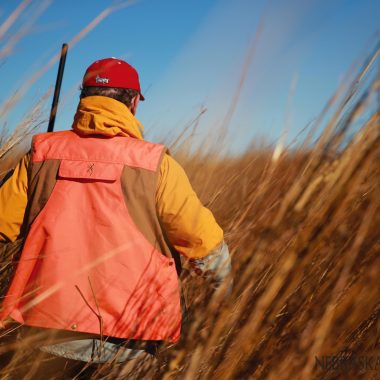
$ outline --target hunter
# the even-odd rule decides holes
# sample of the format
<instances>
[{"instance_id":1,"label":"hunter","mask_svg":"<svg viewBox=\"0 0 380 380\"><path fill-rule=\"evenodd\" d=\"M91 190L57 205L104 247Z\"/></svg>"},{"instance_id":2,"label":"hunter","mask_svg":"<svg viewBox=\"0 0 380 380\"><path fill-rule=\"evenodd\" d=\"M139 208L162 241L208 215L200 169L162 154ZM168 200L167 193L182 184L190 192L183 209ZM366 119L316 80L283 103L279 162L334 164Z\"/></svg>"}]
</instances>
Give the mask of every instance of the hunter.
<instances>
[{"instance_id":1,"label":"hunter","mask_svg":"<svg viewBox=\"0 0 380 380\"><path fill-rule=\"evenodd\" d=\"M71 130L38 134L33 137L31 152L25 155L0 189L0 247L19 246L18 263L1 306L0 317L3 327L13 322L32 331L54 331L55 340L41 345L40 349L46 353L70 360L100 363L116 359L119 363L147 352L154 353L156 345L161 342L176 343L180 338L183 306L178 278L181 266L181 258L188 261L196 274L211 278L216 287L225 280L231 270L230 257L221 229L210 210L203 206L193 190L183 169L168 153L164 146L143 140L143 127L135 116L140 101L145 100L141 93L138 73L131 65L119 59L109 58L96 61L88 67L83 79L79 103Z\"/></svg>"}]
</instances>

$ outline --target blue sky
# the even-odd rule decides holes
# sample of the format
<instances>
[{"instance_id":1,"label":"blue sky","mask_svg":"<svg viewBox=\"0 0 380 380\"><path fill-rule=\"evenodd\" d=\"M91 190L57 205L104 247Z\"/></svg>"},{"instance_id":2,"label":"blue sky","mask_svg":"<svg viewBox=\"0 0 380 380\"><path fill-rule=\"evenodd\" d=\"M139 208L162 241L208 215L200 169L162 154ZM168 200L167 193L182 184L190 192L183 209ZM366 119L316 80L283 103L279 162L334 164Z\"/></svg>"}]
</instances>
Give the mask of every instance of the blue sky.
<instances>
[{"instance_id":1,"label":"blue sky","mask_svg":"<svg viewBox=\"0 0 380 380\"><path fill-rule=\"evenodd\" d=\"M225 117L239 81L248 48L254 37L261 19L262 25L251 64L240 95L238 105L229 125L231 147L236 151L242 150L254 139L264 138L272 142L282 134L286 125L290 139L317 115L354 61L362 56L379 36L380 3L376 0L188 0L141 0L130 6L117 11L106 18L76 45L69 50L56 125L56 130L70 128L78 99L78 87L86 67L96 59L114 56L127 60L139 71L146 100L140 107L137 115L144 125L148 139L156 139L179 132L188 121L195 117L201 106L205 106L208 110L201 122L198 140L205 139L208 132L217 130ZM35 21L26 35L14 46L12 54L1 62L0 69L3 90L0 96L1 104L59 50L62 42L67 42L112 2L103 0L65 1L52 1ZM31 87L21 102L1 121L11 128L16 125L20 117L56 80L57 63ZM20 18L9 31L8 36L0 42L0 49L21 27L26 25L43 1L32 0ZM0 3L0 24L21 1L12 0Z\"/></svg>"}]
</instances>

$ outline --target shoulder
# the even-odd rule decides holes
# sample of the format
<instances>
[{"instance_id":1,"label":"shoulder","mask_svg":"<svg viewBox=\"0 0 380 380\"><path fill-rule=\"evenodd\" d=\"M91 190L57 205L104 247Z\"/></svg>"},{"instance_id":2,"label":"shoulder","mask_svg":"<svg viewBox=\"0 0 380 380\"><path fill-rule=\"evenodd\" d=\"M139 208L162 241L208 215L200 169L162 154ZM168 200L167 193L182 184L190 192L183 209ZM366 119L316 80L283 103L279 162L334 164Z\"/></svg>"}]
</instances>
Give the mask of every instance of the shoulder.
<instances>
[{"instance_id":1,"label":"shoulder","mask_svg":"<svg viewBox=\"0 0 380 380\"><path fill-rule=\"evenodd\" d=\"M160 167L160 171L162 175L166 176L171 175L186 175L184 170L182 166L172 157L168 151L169 150L165 150L162 159Z\"/></svg>"}]
</instances>

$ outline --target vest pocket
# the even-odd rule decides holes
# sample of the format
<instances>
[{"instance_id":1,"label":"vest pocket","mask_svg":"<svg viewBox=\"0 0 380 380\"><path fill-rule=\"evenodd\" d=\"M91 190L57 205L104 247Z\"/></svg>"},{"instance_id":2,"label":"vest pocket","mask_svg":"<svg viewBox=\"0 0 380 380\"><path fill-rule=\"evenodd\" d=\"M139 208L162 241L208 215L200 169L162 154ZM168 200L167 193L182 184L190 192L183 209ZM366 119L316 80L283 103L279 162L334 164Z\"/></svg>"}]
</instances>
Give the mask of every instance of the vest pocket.
<instances>
[{"instance_id":1,"label":"vest pocket","mask_svg":"<svg viewBox=\"0 0 380 380\"><path fill-rule=\"evenodd\" d=\"M59 178L78 180L88 180L97 181L114 182L120 178L123 165L119 164L111 163L113 164L94 161L84 161L66 160L62 160L60 166L58 174Z\"/></svg>"}]
</instances>

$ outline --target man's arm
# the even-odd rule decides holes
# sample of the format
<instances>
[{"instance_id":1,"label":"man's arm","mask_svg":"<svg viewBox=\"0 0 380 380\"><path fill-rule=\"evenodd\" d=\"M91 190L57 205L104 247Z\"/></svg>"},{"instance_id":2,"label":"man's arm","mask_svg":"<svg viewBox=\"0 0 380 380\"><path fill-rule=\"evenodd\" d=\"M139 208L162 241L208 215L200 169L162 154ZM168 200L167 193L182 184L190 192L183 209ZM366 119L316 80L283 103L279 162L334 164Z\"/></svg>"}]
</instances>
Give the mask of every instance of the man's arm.
<instances>
[{"instance_id":1,"label":"man's arm","mask_svg":"<svg viewBox=\"0 0 380 380\"><path fill-rule=\"evenodd\" d=\"M187 176L182 167L169 155L165 155L161 164L156 196L157 213L171 243L178 252L190 260L190 267L199 275L210 277L218 284L227 276L231 269L230 257L227 246L223 239L223 232L210 210L203 206L192 188Z\"/></svg>"},{"instance_id":2,"label":"man's arm","mask_svg":"<svg viewBox=\"0 0 380 380\"><path fill-rule=\"evenodd\" d=\"M27 197L28 179L27 170L30 159L30 154L26 154L20 161L14 170L13 174L4 182L0 188L0 243L11 242L15 241L20 233L20 229L22 224L27 203Z\"/></svg>"}]
</instances>

